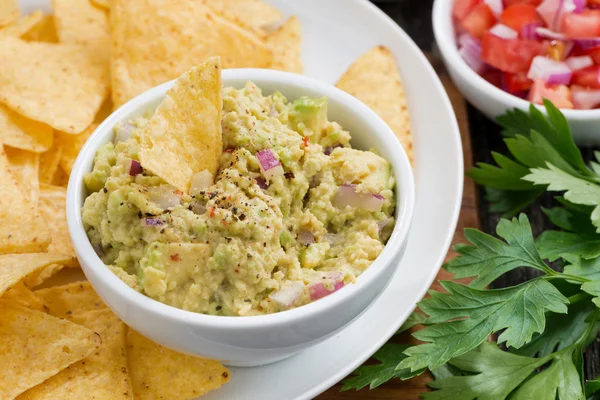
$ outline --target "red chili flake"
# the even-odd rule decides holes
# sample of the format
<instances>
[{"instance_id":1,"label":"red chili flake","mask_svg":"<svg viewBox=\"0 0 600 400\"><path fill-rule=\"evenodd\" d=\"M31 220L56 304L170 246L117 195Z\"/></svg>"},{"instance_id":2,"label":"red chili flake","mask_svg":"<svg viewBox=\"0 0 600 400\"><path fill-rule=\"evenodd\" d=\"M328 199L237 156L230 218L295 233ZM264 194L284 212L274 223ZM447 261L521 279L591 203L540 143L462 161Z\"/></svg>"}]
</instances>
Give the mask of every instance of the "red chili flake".
<instances>
[{"instance_id":1,"label":"red chili flake","mask_svg":"<svg viewBox=\"0 0 600 400\"><path fill-rule=\"evenodd\" d=\"M179 195L183 195L183 192L179 190L175 190L175 193Z\"/></svg>"},{"instance_id":2,"label":"red chili flake","mask_svg":"<svg viewBox=\"0 0 600 400\"><path fill-rule=\"evenodd\" d=\"M224 219L220 221L222 222L221 223L226 226L227 225L227 221Z\"/></svg>"},{"instance_id":3,"label":"red chili flake","mask_svg":"<svg viewBox=\"0 0 600 400\"><path fill-rule=\"evenodd\" d=\"M307 136L306 135L303 139L303 145L306 147L308 145L309 137Z\"/></svg>"},{"instance_id":4,"label":"red chili flake","mask_svg":"<svg viewBox=\"0 0 600 400\"><path fill-rule=\"evenodd\" d=\"M231 201L231 196L230 194L227 198L228 201Z\"/></svg>"},{"instance_id":5,"label":"red chili flake","mask_svg":"<svg viewBox=\"0 0 600 400\"><path fill-rule=\"evenodd\" d=\"M230 147L223 150L227 153L232 153L234 150L234 148L232 147Z\"/></svg>"},{"instance_id":6,"label":"red chili flake","mask_svg":"<svg viewBox=\"0 0 600 400\"><path fill-rule=\"evenodd\" d=\"M177 252L176 254L172 254L170 257L172 261L176 261L176 262L181 260L181 258L179 254Z\"/></svg>"},{"instance_id":7,"label":"red chili flake","mask_svg":"<svg viewBox=\"0 0 600 400\"><path fill-rule=\"evenodd\" d=\"M234 269L235 273L239 273L239 269L237 268Z\"/></svg>"},{"instance_id":8,"label":"red chili flake","mask_svg":"<svg viewBox=\"0 0 600 400\"><path fill-rule=\"evenodd\" d=\"M212 207L210 207L210 215L209 213L210 218L213 218L215 214L215 209Z\"/></svg>"}]
</instances>

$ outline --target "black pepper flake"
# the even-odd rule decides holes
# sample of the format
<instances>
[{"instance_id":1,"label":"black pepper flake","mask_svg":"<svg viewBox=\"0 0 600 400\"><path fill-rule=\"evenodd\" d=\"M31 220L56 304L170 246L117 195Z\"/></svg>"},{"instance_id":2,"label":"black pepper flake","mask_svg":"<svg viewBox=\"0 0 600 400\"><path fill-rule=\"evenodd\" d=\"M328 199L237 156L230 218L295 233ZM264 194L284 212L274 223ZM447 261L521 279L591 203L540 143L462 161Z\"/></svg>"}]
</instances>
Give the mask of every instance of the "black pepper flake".
<instances>
[{"instance_id":1,"label":"black pepper flake","mask_svg":"<svg viewBox=\"0 0 600 400\"><path fill-rule=\"evenodd\" d=\"M218 195L218 193L216 192L212 192L210 193L209 194L209 199L212 199Z\"/></svg>"},{"instance_id":2,"label":"black pepper flake","mask_svg":"<svg viewBox=\"0 0 600 400\"><path fill-rule=\"evenodd\" d=\"M230 237L225 237L225 239L229 244L231 242L232 238Z\"/></svg>"},{"instance_id":3,"label":"black pepper flake","mask_svg":"<svg viewBox=\"0 0 600 400\"><path fill-rule=\"evenodd\" d=\"M284 177L287 179L293 179L295 178L295 174L294 176L293 172L288 172L284 174Z\"/></svg>"},{"instance_id":4,"label":"black pepper flake","mask_svg":"<svg viewBox=\"0 0 600 400\"><path fill-rule=\"evenodd\" d=\"M216 308L217 311L220 311L222 308L222 306L218 305Z\"/></svg>"},{"instance_id":5,"label":"black pepper flake","mask_svg":"<svg viewBox=\"0 0 600 400\"><path fill-rule=\"evenodd\" d=\"M163 228L160 230L160 234L163 234L165 232L165 228Z\"/></svg>"},{"instance_id":6,"label":"black pepper flake","mask_svg":"<svg viewBox=\"0 0 600 400\"><path fill-rule=\"evenodd\" d=\"M141 211L138 211L138 214L137 214L139 218L143 218L141 217L143 216Z\"/></svg>"},{"instance_id":7,"label":"black pepper flake","mask_svg":"<svg viewBox=\"0 0 600 400\"><path fill-rule=\"evenodd\" d=\"M105 187L106 188L103 188L104 193L107 193L108 191L109 190Z\"/></svg>"},{"instance_id":8,"label":"black pepper flake","mask_svg":"<svg viewBox=\"0 0 600 400\"><path fill-rule=\"evenodd\" d=\"M249 299L245 299L244 302L250 303L252 301Z\"/></svg>"},{"instance_id":9,"label":"black pepper flake","mask_svg":"<svg viewBox=\"0 0 600 400\"><path fill-rule=\"evenodd\" d=\"M250 258L252 258L252 254L248 253L247 252L247 257Z\"/></svg>"},{"instance_id":10,"label":"black pepper flake","mask_svg":"<svg viewBox=\"0 0 600 400\"><path fill-rule=\"evenodd\" d=\"M149 217L153 217L154 215L151 213L147 212L146 211L145 216Z\"/></svg>"},{"instance_id":11,"label":"black pepper flake","mask_svg":"<svg viewBox=\"0 0 600 400\"><path fill-rule=\"evenodd\" d=\"M232 209L233 214L236 215L237 215L237 207L234 206Z\"/></svg>"},{"instance_id":12,"label":"black pepper flake","mask_svg":"<svg viewBox=\"0 0 600 400\"><path fill-rule=\"evenodd\" d=\"M263 247L266 247L267 246L266 242L263 242Z\"/></svg>"},{"instance_id":13,"label":"black pepper flake","mask_svg":"<svg viewBox=\"0 0 600 400\"><path fill-rule=\"evenodd\" d=\"M239 217L240 220L243 221L247 218L246 217L244 213L242 213Z\"/></svg>"}]
</instances>

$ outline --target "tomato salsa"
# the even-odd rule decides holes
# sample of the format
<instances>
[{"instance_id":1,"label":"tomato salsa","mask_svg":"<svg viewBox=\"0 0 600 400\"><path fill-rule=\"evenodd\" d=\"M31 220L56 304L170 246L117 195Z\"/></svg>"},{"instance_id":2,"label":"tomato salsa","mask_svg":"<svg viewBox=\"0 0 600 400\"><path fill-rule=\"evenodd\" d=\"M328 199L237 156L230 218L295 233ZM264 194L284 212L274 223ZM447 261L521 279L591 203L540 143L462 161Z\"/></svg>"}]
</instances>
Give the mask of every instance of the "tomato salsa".
<instances>
[{"instance_id":1,"label":"tomato salsa","mask_svg":"<svg viewBox=\"0 0 600 400\"><path fill-rule=\"evenodd\" d=\"M467 64L489 82L507 92L540 105L545 97L561 109L591 109L600 108L600 0L455 0L452 13L460 54Z\"/></svg>"}]
</instances>

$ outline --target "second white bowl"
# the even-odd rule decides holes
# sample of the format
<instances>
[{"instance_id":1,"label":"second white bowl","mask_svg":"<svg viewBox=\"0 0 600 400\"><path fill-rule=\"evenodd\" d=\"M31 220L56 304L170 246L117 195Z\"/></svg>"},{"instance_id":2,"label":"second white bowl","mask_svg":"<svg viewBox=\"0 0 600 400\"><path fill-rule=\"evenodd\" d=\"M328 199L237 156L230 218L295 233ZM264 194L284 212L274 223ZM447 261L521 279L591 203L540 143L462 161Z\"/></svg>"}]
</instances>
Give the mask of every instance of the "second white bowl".
<instances>
[{"instance_id":1,"label":"second white bowl","mask_svg":"<svg viewBox=\"0 0 600 400\"><path fill-rule=\"evenodd\" d=\"M133 118L158 105L174 82L167 82L140 95L117 110L98 127L81 151L72 171L67 194L67 218L72 241L84 273L103 300L125 323L156 342L179 351L220 360L231 366L248 366L261 365L280 360L322 341L339 331L362 313L385 288L403 256L413 212L415 192L411 166L405 153L392 131L376 114L360 101L328 84L299 75L269 70L249 69L223 70L223 85L241 88L250 79L267 94L280 90L290 101L303 96L328 98L328 119L341 123L352 135L352 147L366 150L374 148L391 163L396 179L396 223L393 233L381 254L356 282L322 299L301 307L275 314L247 317L228 317L204 315L175 308L149 298L129 287L110 271L96 254L86 236L81 217L81 208L87 195L83 179L84 174L91 171L96 151L114 137L113 128L117 122Z\"/></svg>"}]
</instances>

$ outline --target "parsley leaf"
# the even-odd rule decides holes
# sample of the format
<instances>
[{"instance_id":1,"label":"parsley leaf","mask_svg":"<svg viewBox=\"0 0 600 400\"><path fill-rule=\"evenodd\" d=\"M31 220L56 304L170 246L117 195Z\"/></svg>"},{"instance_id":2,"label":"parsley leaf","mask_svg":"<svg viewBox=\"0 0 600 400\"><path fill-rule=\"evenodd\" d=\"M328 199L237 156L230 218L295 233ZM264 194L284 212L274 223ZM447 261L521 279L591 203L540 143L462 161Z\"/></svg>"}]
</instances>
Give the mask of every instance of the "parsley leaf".
<instances>
[{"instance_id":1,"label":"parsley leaf","mask_svg":"<svg viewBox=\"0 0 600 400\"><path fill-rule=\"evenodd\" d=\"M424 314L414 311L397 331L396 334L399 334L409 330L414 327L418 325L422 325L426 323L427 318Z\"/></svg>"},{"instance_id":2,"label":"parsley leaf","mask_svg":"<svg viewBox=\"0 0 600 400\"><path fill-rule=\"evenodd\" d=\"M485 194L486 198L490 204L489 211L493 213L501 213L503 217L507 218L515 216L520 211L530 205L545 192L545 188L540 188L527 191L513 191L501 190L489 188L485 188Z\"/></svg>"},{"instance_id":3,"label":"parsley leaf","mask_svg":"<svg viewBox=\"0 0 600 400\"><path fill-rule=\"evenodd\" d=\"M544 231L538 238L536 242L537 247L542 258L553 261L566 255L580 256L585 259L592 259L600 256L600 235L596 234L581 234L569 232L557 231Z\"/></svg>"},{"instance_id":4,"label":"parsley leaf","mask_svg":"<svg viewBox=\"0 0 600 400\"><path fill-rule=\"evenodd\" d=\"M529 173L529 169L521 164L499 153L492 152L492 156L498 166L478 162L477 166L466 174L478 182L491 188L498 189L516 191L525 191L534 189L532 183L520 179Z\"/></svg>"},{"instance_id":5,"label":"parsley leaf","mask_svg":"<svg viewBox=\"0 0 600 400\"><path fill-rule=\"evenodd\" d=\"M569 201L576 204L594 206L591 216L592 224L596 227L598 232L600 232L600 185L595 184L569 174L563 171L551 164L547 164L547 168L535 168L531 170L531 173L523 178L538 185L547 185L547 191L565 191L564 198Z\"/></svg>"},{"instance_id":6,"label":"parsley leaf","mask_svg":"<svg viewBox=\"0 0 600 400\"><path fill-rule=\"evenodd\" d=\"M562 350L576 342L585 332L588 327L586 320L594 310L594 306L591 303L582 301L568 306L568 314L546 313L546 326L543 332L533 336L532 340L519 349L511 349L512 353L532 357L544 357L556 351Z\"/></svg>"},{"instance_id":7,"label":"parsley leaf","mask_svg":"<svg viewBox=\"0 0 600 400\"><path fill-rule=\"evenodd\" d=\"M355 376L348 379L344 382L341 390L344 391L354 389L358 390L368 386L373 389L393 378L407 379L415 375L407 369L396 370L396 368L399 362L406 357L403 353L409 345L391 343L387 343L372 356L381 363L373 365L364 365L358 368L354 372Z\"/></svg>"},{"instance_id":8,"label":"parsley leaf","mask_svg":"<svg viewBox=\"0 0 600 400\"><path fill-rule=\"evenodd\" d=\"M571 232L586 233L595 233L596 229L591 223L590 218L590 214L578 211L560 207L555 207L550 209L542 207L542 210L551 222L558 227Z\"/></svg>"},{"instance_id":9,"label":"parsley leaf","mask_svg":"<svg viewBox=\"0 0 600 400\"><path fill-rule=\"evenodd\" d=\"M577 276L585 279L592 280L600 280L600 258L589 259L585 259L577 256L565 255L563 258L569 262L564 268L564 272L565 274Z\"/></svg>"},{"instance_id":10,"label":"parsley leaf","mask_svg":"<svg viewBox=\"0 0 600 400\"><path fill-rule=\"evenodd\" d=\"M506 342L507 346L518 348L530 340L534 333L545 331L545 310L557 313L566 313L568 300L551 284L542 279L535 279L514 287L491 290L480 290L454 282L442 281L441 284L448 294L430 291L431 297L421 301L418 306L429 316L427 324L434 324L414 333L414 337L427 343L408 348L405 353L409 356L401 362L398 368L410 368L413 372L425 368L433 369L442 365L451 359L461 355L477 347L492 333L504 330L497 339L499 343Z\"/></svg>"},{"instance_id":11,"label":"parsley leaf","mask_svg":"<svg viewBox=\"0 0 600 400\"><path fill-rule=\"evenodd\" d=\"M477 350L473 350L466 354L452 360L450 364L462 370L474 373L473 375L461 376L452 376L433 381L429 386L437 390L433 392L423 394L423 400L497 400L504 399L520 384L525 380L538 368L547 363L548 359L537 359L516 355L500 350L496 345L489 342L483 342Z\"/></svg>"},{"instance_id":12,"label":"parsley leaf","mask_svg":"<svg viewBox=\"0 0 600 400\"><path fill-rule=\"evenodd\" d=\"M518 267L531 267L547 273L554 272L542 261L535 244L528 219L525 214L520 214L519 219L513 218L512 220L502 219L497 226L497 234L507 242L474 229L465 229L465 237L474 246L458 245L454 249L462 256L456 257L446 264L444 268L455 275L455 279L470 277L476 277L469 285L478 288L483 288L503 274Z\"/></svg>"},{"instance_id":13,"label":"parsley leaf","mask_svg":"<svg viewBox=\"0 0 600 400\"><path fill-rule=\"evenodd\" d=\"M583 291L595 297L591 300L596 306L600 308L600 281L590 281L592 282L587 282L582 285L581 288Z\"/></svg>"}]
</instances>

